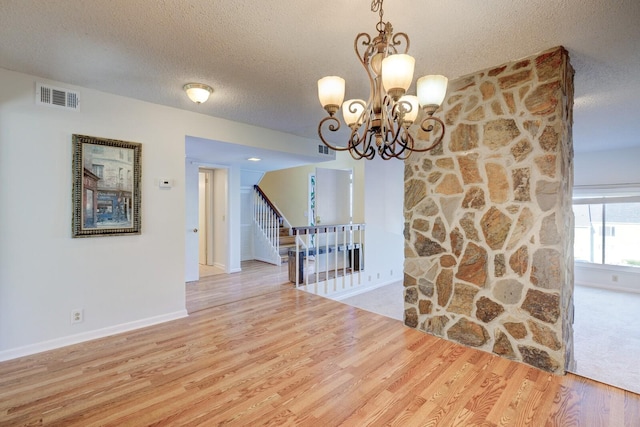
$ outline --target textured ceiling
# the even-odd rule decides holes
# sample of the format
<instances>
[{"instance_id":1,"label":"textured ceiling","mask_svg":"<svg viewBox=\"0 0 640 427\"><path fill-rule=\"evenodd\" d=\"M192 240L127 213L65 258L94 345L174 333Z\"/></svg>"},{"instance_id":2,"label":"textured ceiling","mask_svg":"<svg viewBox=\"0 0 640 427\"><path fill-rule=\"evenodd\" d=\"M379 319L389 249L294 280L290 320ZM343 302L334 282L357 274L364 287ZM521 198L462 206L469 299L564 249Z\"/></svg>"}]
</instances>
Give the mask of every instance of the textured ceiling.
<instances>
[{"instance_id":1,"label":"textured ceiling","mask_svg":"<svg viewBox=\"0 0 640 427\"><path fill-rule=\"evenodd\" d=\"M373 34L378 17L370 11L370 0L293 1L289 0L184 0L180 1L118 0L0 0L0 67L112 93L308 137L316 139L317 123L325 114L317 99L316 79L337 73L347 80L347 97L367 97L365 75L353 52L353 39L358 32ZM440 0L386 0L384 17L399 31L408 33L411 39L410 53L416 58L416 75L445 74L451 79L517 59L560 45L568 49L575 72L574 143L576 152L640 146L640 0ZM215 92L206 104L194 105L181 90L187 81L211 84Z\"/></svg>"}]
</instances>

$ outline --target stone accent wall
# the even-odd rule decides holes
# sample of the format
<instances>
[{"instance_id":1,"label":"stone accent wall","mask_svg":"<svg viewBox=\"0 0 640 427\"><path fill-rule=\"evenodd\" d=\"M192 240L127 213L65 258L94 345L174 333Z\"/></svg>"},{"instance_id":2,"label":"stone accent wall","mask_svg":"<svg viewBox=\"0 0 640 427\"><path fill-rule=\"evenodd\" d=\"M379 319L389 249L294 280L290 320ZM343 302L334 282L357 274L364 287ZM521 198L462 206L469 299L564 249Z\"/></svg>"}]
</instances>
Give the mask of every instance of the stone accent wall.
<instances>
[{"instance_id":1,"label":"stone accent wall","mask_svg":"<svg viewBox=\"0 0 640 427\"><path fill-rule=\"evenodd\" d=\"M482 71L451 82L447 98L438 114L446 123L447 131L441 147L429 153L413 153L405 162L405 306L404 323L410 327L555 373L562 373L573 365L572 347L573 291L573 218L571 200L573 174L571 133L573 97L573 73L566 50L558 47L531 57Z\"/></svg>"}]
</instances>

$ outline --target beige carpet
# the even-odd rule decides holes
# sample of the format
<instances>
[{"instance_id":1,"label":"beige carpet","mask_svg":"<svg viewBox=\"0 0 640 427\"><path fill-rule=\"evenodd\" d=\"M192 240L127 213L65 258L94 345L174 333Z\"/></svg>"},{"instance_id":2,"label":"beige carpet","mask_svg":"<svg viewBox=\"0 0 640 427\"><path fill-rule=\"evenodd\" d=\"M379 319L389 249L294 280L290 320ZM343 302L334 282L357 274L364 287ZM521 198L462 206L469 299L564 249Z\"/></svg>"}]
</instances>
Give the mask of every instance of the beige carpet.
<instances>
[{"instance_id":1,"label":"beige carpet","mask_svg":"<svg viewBox=\"0 0 640 427\"><path fill-rule=\"evenodd\" d=\"M577 363L576 374L640 394L640 294L619 292L605 290L580 286L576 286L574 293L575 310L574 333L574 352Z\"/></svg>"},{"instance_id":2,"label":"beige carpet","mask_svg":"<svg viewBox=\"0 0 640 427\"><path fill-rule=\"evenodd\" d=\"M575 286L575 302L574 345L577 364L576 374L604 383L635 392L640 394L640 294L623 293L591 288ZM343 303L398 320L403 320L404 305L403 288L401 281L341 300Z\"/></svg>"},{"instance_id":3,"label":"beige carpet","mask_svg":"<svg viewBox=\"0 0 640 427\"><path fill-rule=\"evenodd\" d=\"M404 310L404 301L403 286L402 282L397 282L377 288L367 292L351 297L339 301L351 306L363 309L367 311L402 321Z\"/></svg>"}]
</instances>

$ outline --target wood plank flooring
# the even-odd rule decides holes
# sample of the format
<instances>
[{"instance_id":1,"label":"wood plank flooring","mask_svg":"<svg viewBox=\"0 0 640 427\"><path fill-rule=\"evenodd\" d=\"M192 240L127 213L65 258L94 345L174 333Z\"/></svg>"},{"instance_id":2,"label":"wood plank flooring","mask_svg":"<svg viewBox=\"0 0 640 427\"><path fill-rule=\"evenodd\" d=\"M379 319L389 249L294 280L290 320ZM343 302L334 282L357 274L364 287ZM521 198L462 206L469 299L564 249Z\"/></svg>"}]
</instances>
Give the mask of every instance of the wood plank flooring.
<instances>
[{"instance_id":1,"label":"wood plank flooring","mask_svg":"<svg viewBox=\"0 0 640 427\"><path fill-rule=\"evenodd\" d=\"M237 273L201 277L199 281L186 283L186 306L188 313L193 313L207 308L256 297L286 288L293 288L294 284L288 281L288 264L278 266L258 261L242 261L241 266L241 272Z\"/></svg>"},{"instance_id":2,"label":"wood plank flooring","mask_svg":"<svg viewBox=\"0 0 640 427\"><path fill-rule=\"evenodd\" d=\"M315 426L640 426L640 396L573 375L556 376L404 327L401 322L278 284L273 289L243 301L228 302L193 312L189 317L123 334L0 363L0 425L93 426L292 425Z\"/></svg>"}]
</instances>

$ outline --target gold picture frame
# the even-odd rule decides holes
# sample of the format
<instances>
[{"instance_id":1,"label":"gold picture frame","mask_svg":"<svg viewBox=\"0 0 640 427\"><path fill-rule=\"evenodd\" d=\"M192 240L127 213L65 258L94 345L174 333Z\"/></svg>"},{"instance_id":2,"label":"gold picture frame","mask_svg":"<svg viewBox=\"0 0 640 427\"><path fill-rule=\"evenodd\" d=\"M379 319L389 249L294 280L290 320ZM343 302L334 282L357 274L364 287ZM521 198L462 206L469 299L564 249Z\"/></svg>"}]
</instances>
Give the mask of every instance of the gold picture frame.
<instances>
[{"instance_id":1,"label":"gold picture frame","mask_svg":"<svg viewBox=\"0 0 640 427\"><path fill-rule=\"evenodd\" d=\"M72 200L72 237L93 237L137 234L141 234L141 191L140 187L141 177L141 144L137 143L73 134L73 149L72 172L73 177Z\"/></svg>"}]
</instances>

